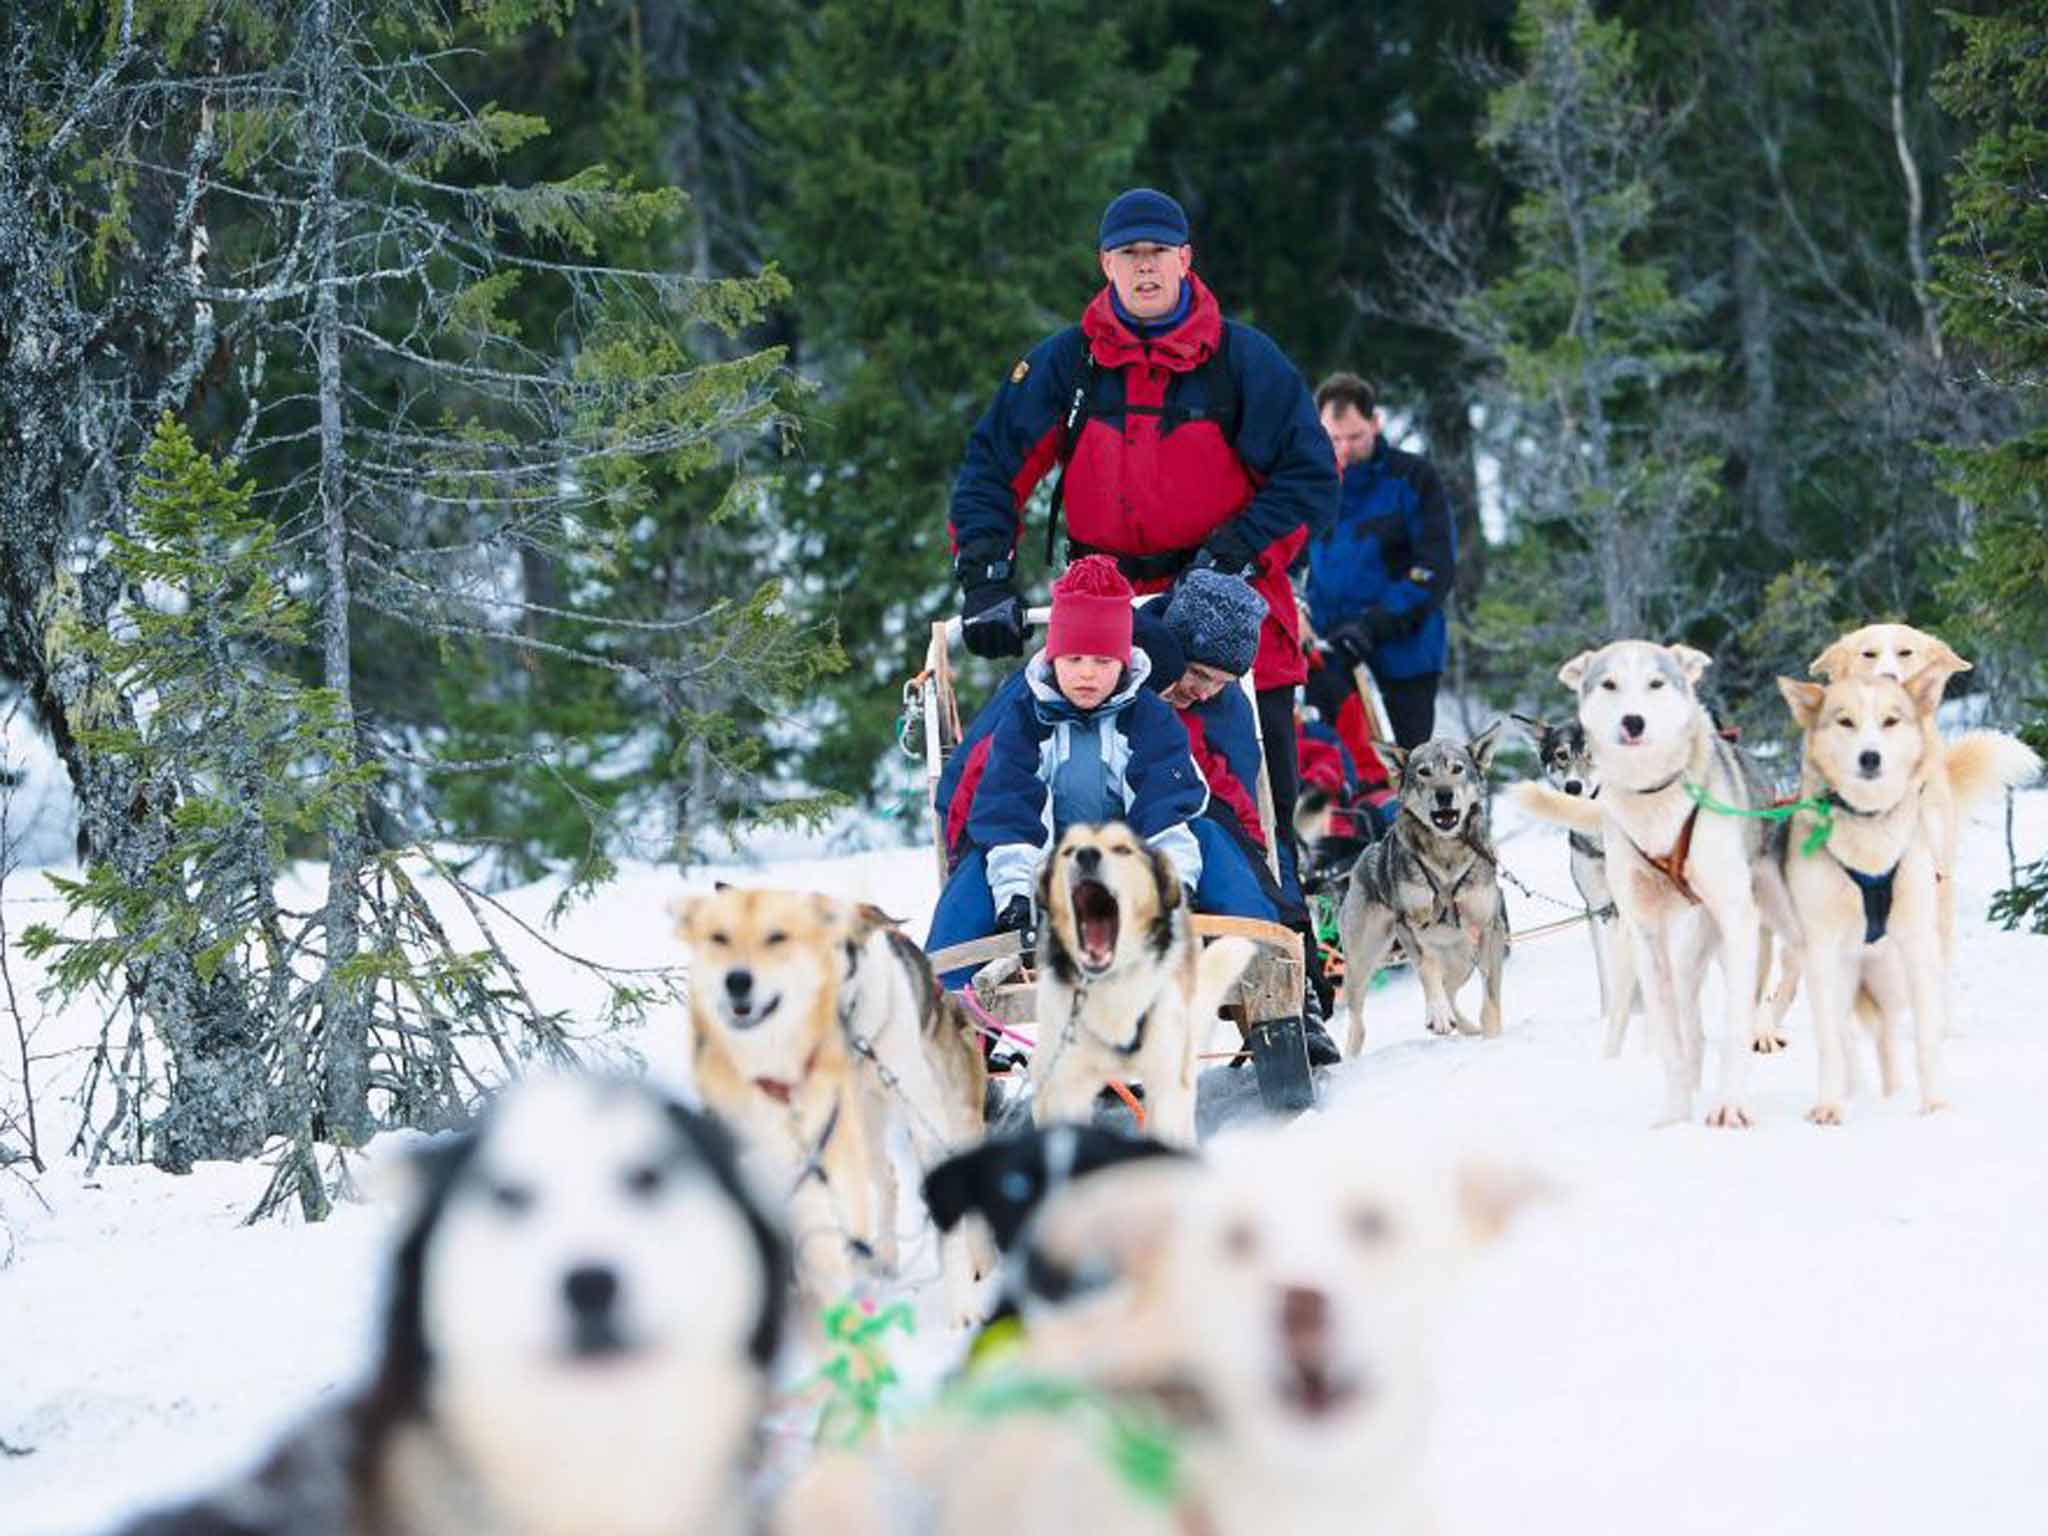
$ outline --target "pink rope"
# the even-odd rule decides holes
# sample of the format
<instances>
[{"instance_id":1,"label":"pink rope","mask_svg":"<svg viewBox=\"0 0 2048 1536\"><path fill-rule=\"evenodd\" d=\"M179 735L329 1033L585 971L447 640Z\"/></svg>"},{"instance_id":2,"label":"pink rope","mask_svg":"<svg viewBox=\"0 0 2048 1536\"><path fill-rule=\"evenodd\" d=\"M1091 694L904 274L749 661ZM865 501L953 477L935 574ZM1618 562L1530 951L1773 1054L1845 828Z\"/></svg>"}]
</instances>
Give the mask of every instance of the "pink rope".
<instances>
[{"instance_id":1,"label":"pink rope","mask_svg":"<svg viewBox=\"0 0 2048 1536\"><path fill-rule=\"evenodd\" d=\"M970 987L962 987L957 994L975 1019L978 1030L993 1039L1009 1041L1024 1046L1027 1050L1035 1049L1035 1040L1009 1028L991 1015L974 995Z\"/></svg>"}]
</instances>

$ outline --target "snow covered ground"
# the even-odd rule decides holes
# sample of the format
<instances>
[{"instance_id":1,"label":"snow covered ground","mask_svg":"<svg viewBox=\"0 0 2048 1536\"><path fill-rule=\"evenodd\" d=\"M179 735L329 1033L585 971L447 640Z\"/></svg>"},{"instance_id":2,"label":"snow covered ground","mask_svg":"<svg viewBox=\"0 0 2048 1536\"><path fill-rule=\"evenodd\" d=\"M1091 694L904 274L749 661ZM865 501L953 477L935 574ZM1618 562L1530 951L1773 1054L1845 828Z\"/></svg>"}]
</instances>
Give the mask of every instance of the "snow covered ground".
<instances>
[{"instance_id":1,"label":"snow covered ground","mask_svg":"<svg viewBox=\"0 0 2048 1536\"><path fill-rule=\"evenodd\" d=\"M2048 1154L2040 1143L2048 1090L2048 940L1990 931L1979 916L2006 869L1997 816L1966 831L1958 1032L1949 1045L1951 1112L1923 1119L1902 1099L1855 1105L1848 1126L1822 1131L1800 1119L1815 1086L1810 1031L1795 1008L1793 1050L1754 1064L1755 1130L1650 1129L1659 1077L1637 1034L1621 1061L1601 1061L1590 948L1580 931L1523 945L1509 963L1505 1037L1494 1042L1424 1037L1418 988L1406 977L1373 994L1368 1055L1329 1078L1327 1116L1520 1160L1547 1172L1562 1193L1526 1216L1460 1286L1442 1348L1442 1395L1433 1471L1447 1532L1916 1532L2035 1533L2048 1521L2048 1307ZM0 1442L27 1455L0 1455L0 1534L93 1531L142 1502L234 1469L313 1400L348 1384L364 1360L387 1215L376 1205L350 1205L321 1227L239 1225L266 1177L258 1167L207 1166L188 1178L60 1161L31 1196L0 1173L0 1213L15 1235L14 1264L0 1273ZM671 957L667 905L685 885L673 872L639 870L568 920L562 942L604 958L643 965ZM921 925L936 893L929 855L919 849L744 871L737 879L829 889L873 900ZM1506 833L1506 865L1538 890L1569 896L1562 833L1526 827ZM656 1075L674 1080L683 1068L675 1021L663 1020L632 1041ZM581 1000L586 983L531 947L542 1002ZM2048 848L2048 792L2019 803L2021 857ZM10 933L36 913L39 877L18 873L6 888ZM71 1114L53 1093L43 1102L45 1145L69 1139ZM47 1021L39 1045L91 1035L95 1020L69 1016ZM1541 903L1510 897L1518 928L1556 915ZM511 899L537 917L553 894L537 887ZM34 968L12 956L17 988L33 989Z\"/></svg>"}]
</instances>

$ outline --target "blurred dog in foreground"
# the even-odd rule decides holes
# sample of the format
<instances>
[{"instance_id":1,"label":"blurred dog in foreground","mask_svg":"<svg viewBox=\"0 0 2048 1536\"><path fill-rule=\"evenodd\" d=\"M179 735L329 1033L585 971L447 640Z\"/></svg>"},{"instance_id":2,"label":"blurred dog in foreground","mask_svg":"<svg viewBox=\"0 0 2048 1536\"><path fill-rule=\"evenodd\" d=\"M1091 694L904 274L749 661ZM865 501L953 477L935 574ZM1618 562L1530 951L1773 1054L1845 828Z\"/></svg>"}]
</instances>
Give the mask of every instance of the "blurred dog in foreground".
<instances>
[{"instance_id":1,"label":"blurred dog in foreground","mask_svg":"<svg viewBox=\"0 0 2048 1536\"><path fill-rule=\"evenodd\" d=\"M1055 1251L1087 1255L1110 1279L1087 1302L1028 1334L1011 1370L968 1382L961 1401L900 1441L893 1463L829 1457L794 1491L778 1531L935 1532L940 1536L1064 1536L1105 1530L1154 1536L1417 1535L1433 1528L1424 1472L1434 1376L1432 1338L1457 1268L1540 1184L1495 1170L1439 1164L1411 1151L1339 1145L1324 1131L1232 1135L1210 1148L1215 1164L1151 1162L1103 1171L1050 1202L1040 1216ZM1164 1475L1146 1479L1116 1460L1110 1426L1168 1449Z\"/></svg>"},{"instance_id":2,"label":"blurred dog in foreground","mask_svg":"<svg viewBox=\"0 0 2048 1536\"><path fill-rule=\"evenodd\" d=\"M744 1485L783 1325L790 1266L783 1239L740 1182L728 1136L714 1123L632 1080L539 1078L507 1090L470 1131L426 1143L403 1168L408 1208L390 1273L380 1352L367 1386L290 1434L252 1474L202 1499L134 1522L122 1536L636 1536L686 1530L737 1535L748 1527Z\"/></svg>"}]
</instances>

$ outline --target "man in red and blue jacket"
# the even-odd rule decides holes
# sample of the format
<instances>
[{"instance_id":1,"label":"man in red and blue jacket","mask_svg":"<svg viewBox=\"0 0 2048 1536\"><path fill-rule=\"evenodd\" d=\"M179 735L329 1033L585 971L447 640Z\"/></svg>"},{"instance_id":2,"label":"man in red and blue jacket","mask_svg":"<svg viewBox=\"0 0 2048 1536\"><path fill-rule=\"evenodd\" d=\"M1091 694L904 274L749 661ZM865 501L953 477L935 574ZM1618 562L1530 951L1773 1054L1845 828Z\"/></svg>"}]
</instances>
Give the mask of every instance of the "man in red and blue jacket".
<instances>
[{"instance_id":1,"label":"man in red and blue jacket","mask_svg":"<svg viewBox=\"0 0 2048 1536\"><path fill-rule=\"evenodd\" d=\"M1251 327L1224 320L1215 297L1193 272L1187 217L1174 198L1141 187L1121 194L1106 208L1097 237L1105 283L1078 324L1047 338L1017 363L974 430L953 492L950 521L967 647L985 658L1022 655L1026 626L1013 572L1024 507L1035 486L1058 465L1065 466L1055 491L1056 517L1063 512L1071 554L1110 553L1138 592L1165 590L1189 569L1212 568L1249 579L1267 601L1254 673L1269 771L1281 825L1290 825L1297 781L1292 723L1293 690L1306 676L1288 570L1309 534L1327 524L1337 507L1336 460L1302 376L1270 339Z\"/></svg>"}]
</instances>

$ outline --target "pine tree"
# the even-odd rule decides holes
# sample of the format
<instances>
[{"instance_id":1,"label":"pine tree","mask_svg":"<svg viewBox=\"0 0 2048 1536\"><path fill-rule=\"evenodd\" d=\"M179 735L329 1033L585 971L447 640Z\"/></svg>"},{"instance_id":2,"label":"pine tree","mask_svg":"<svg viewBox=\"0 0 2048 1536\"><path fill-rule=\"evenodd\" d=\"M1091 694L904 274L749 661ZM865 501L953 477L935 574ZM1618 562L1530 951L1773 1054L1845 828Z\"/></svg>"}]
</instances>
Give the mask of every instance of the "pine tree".
<instances>
[{"instance_id":1,"label":"pine tree","mask_svg":"<svg viewBox=\"0 0 2048 1536\"><path fill-rule=\"evenodd\" d=\"M355 1146L379 1124L434 1118L475 1087L472 1065L439 1057L451 1033L473 1032L512 1071L521 1051L559 1047L562 1024L533 1005L482 919L484 901L439 856L450 780L532 766L563 747L521 739L480 760L452 758L443 721L360 710L357 666L394 633L429 638L406 649L415 688L479 653L494 659L470 687L558 663L617 689L618 711L672 733L747 758L723 698L773 699L831 659L768 584L725 591L710 605L620 612L616 584L662 487L721 477L712 505L734 520L757 515L761 500L747 477L716 474L755 441L779 439L783 359L775 349L709 348L704 335L736 336L788 293L776 274L730 281L617 263L614 243L677 218L680 197L588 162L527 181L507 169L547 124L463 93L464 63L568 13L550 0L471 0L451 12L428 0L245 0L213 9L178 0L7 9L0 55L0 385L0 668L24 680L76 783L93 864L86 888L122 943L122 990L155 1037L222 1051L227 1073L253 1039L201 933L121 904L122 892L166 890L155 872L194 828L243 849L301 835L327 860L328 895L305 959L319 979L288 1027L318 1044L303 1082L270 1081L268 1127L278 1132L302 1109L323 1136ZM141 449L167 410L249 478L316 616L297 663L333 712L314 769L336 785L374 778L360 798L326 796L318 829L268 827L263 797L223 801L241 821L180 822L186 790L116 743L141 741L140 701L89 637L111 631L131 584L111 555L135 518ZM161 1114L138 1136L166 1166L245 1151L251 1120ZM478 916L483 950L460 950L421 896L419 860ZM539 600L511 578L539 562L558 580L559 601ZM615 1010L645 1004L647 979L612 977ZM598 830L578 874L601 879L613 848Z\"/></svg>"},{"instance_id":2,"label":"pine tree","mask_svg":"<svg viewBox=\"0 0 2048 1536\"><path fill-rule=\"evenodd\" d=\"M823 0L795 8L786 39L787 66L761 90L754 117L774 150L775 200L767 216L768 251L790 274L800 294L804 371L820 388L806 410L805 470L783 499L811 612L835 618L853 666L827 693L823 736L805 756L814 781L866 794L887 751L897 687L921 659L927 622L957 605L946 533L948 496L971 427L1013 362L1051 328L1074 320L1100 281L1092 240L1101 206L1137 174L1137 145L1188 65L1178 53L1150 72L1132 68L1119 22L1078 0L1019 6L996 0ZM1042 505L1022 541L1023 554L1041 547Z\"/></svg>"},{"instance_id":3,"label":"pine tree","mask_svg":"<svg viewBox=\"0 0 2048 1536\"><path fill-rule=\"evenodd\" d=\"M1540 671L1570 639L1552 633L1530 646L1529 605L1516 598L1524 584L1547 592L1542 607L1584 636L1580 592L1594 605L1603 634L1677 633L1685 617L1687 531L1713 496L1717 457L1692 437L1700 424L1689 397L1714 360L1694 343L1700 313L1646 248L1656 214L1656 169L1668 131L1638 75L1633 37L1619 22L1600 21L1585 0L1522 0L1513 31L1520 65L1491 92L1482 142L1517 192L1510 219L1517 259L1511 272L1441 307L1445 322L1492 366L1483 393L1519 538L1495 563L1492 587L1474 619L1483 646L1524 656Z\"/></svg>"},{"instance_id":4,"label":"pine tree","mask_svg":"<svg viewBox=\"0 0 2048 1536\"><path fill-rule=\"evenodd\" d=\"M2048 0L2023 0L1994 16L1950 16L1963 41L1962 54L1942 75L1938 88L1943 105L1977 129L1954 176L1954 217L1942 240L1937 288L1950 331L1979 349L1978 363L1988 384L2010 400L2017 418L2011 432L1996 440L1943 452L1955 489L1977 509L1976 527L1947 588L1971 634L2019 667L2035 694L2030 741L2048 752L2048 415L2043 392L2048 383L2048 210L2040 191L2048 182ZM1994 915L2048 934L2048 858L2031 864L1994 905Z\"/></svg>"}]
</instances>

